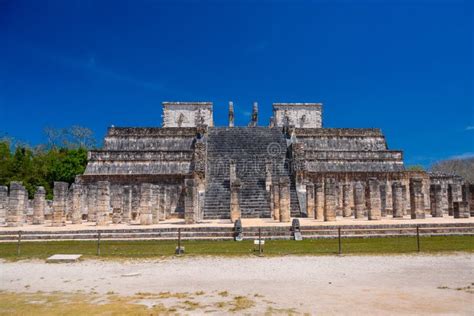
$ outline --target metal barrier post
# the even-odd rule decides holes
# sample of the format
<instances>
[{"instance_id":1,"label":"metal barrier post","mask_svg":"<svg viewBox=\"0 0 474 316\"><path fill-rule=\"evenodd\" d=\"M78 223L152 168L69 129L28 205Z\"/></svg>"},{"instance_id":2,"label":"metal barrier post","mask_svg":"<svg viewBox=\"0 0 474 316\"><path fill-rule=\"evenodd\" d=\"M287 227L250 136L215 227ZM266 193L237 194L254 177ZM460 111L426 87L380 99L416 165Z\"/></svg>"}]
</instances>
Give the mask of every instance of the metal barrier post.
<instances>
[{"instance_id":1,"label":"metal barrier post","mask_svg":"<svg viewBox=\"0 0 474 316\"><path fill-rule=\"evenodd\" d=\"M419 225L416 226L416 230L417 246L417 252L420 252L420 242L419 229Z\"/></svg>"},{"instance_id":2,"label":"metal barrier post","mask_svg":"<svg viewBox=\"0 0 474 316\"><path fill-rule=\"evenodd\" d=\"M97 256L100 256L100 245L101 237L101 233L102 232L98 231L97 240Z\"/></svg>"},{"instance_id":3,"label":"metal barrier post","mask_svg":"<svg viewBox=\"0 0 474 316\"><path fill-rule=\"evenodd\" d=\"M18 233L17 253L17 256L20 256L21 252L21 241L22 233L20 230Z\"/></svg>"},{"instance_id":4,"label":"metal barrier post","mask_svg":"<svg viewBox=\"0 0 474 316\"><path fill-rule=\"evenodd\" d=\"M262 253L261 236L261 230L260 226L258 231L259 235L259 255L260 257Z\"/></svg>"},{"instance_id":5,"label":"metal barrier post","mask_svg":"<svg viewBox=\"0 0 474 316\"><path fill-rule=\"evenodd\" d=\"M342 254L342 250L341 235L341 227L338 227L338 252L340 256Z\"/></svg>"}]
</instances>

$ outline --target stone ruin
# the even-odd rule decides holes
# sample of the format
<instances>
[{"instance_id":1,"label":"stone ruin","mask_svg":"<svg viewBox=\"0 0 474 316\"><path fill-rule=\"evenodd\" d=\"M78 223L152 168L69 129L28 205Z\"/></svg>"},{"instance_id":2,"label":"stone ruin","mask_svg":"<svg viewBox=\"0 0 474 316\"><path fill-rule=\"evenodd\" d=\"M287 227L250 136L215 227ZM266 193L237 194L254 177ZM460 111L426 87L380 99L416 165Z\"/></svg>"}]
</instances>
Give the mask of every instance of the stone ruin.
<instances>
[{"instance_id":1,"label":"stone ruin","mask_svg":"<svg viewBox=\"0 0 474 316\"><path fill-rule=\"evenodd\" d=\"M245 128L234 125L234 103L229 103L229 123L227 127L215 127L213 123L213 104L209 102L163 102L163 123L161 128L110 127L105 137L103 149L88 152L88 162L84 175L77 175L75 183L54 182L54 201L46 201L44 188L39 187L32 201L28 201L28 193L20 182L12 182L9 188L0 185L0 225L19 226L24 224L60 226L88 221L100 226L112 224L130 224L153 225L172 218L182 218L188 224L214 219L228 219L234 222L242 218L271 218L276 221L287 222L296 217L307 217L323 221L335 221L339 217L376 221L386 217L422 219L426 216L464 218L474 215L474 185L466 183L458 176L405 170L402 151L388 149L385 138L380 129L346 128L323 128L321 103L273 103L273 116L268 127L258 125L258 104L254 102L250 122Z\"/></svg>"}]
</instances>

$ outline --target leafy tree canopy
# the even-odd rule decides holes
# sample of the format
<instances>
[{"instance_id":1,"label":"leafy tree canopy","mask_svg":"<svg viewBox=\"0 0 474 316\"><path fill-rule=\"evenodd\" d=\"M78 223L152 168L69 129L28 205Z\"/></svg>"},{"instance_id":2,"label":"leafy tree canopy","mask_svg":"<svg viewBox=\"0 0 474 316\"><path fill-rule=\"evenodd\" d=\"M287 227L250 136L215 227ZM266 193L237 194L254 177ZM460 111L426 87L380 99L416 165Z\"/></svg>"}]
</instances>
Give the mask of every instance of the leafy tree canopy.
<instances>
[{"instance_id":1,"label":"leafy tree canopy","mask_svg":"<svg viewBox=\"0 0 474 316\"><path fill-rule=\"evenodd\" d=\"M74 126L68 129L55 129L49 128L44 130L47 137L47 144L42 144L32 147L27 144L16 141L10 138L0 138L0 185L8 185L12 181L21 181L28 191L30 199L32 198L37 186L44 186L46 190L48 198L52 198L53 181L62 181L70 183L74 182L75 176L83 173L87 163L87 151L95 146L96 143L91 130L87 128L78 126Z\"/></svg>"}]
</instances>

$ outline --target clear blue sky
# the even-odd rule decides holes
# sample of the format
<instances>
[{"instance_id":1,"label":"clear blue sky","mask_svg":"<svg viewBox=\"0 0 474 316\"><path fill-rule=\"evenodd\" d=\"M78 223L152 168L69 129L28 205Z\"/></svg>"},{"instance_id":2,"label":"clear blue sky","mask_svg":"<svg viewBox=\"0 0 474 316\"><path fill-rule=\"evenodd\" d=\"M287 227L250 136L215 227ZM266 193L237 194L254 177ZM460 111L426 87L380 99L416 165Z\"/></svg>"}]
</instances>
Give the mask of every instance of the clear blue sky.
<instances>
[{"instance_id":1,"label":"clear blue sky","mask_svg":"<svg viewBox=\"0 0 474 316\"><path fill-rule=\"evenodd\" d=\"M272 102L324 102L324 127L380 127L386 135L389 148L404 150L406 163L428 165L436 160L457 156L474 156L473 1L397 0L264 2L250 1L105 1L42 1L0 0L0 132L33 144L45 141L42 131L45 126L62 128L76 124L91 127L100 141L108 126L159 126L161 122L161 101L213 101L216 125L227 124L227 102L233 100L236 108L236 123L241 126L248 122L253 100L259 102L260 124L268 125Z\"/></svg>"}]
</instances>

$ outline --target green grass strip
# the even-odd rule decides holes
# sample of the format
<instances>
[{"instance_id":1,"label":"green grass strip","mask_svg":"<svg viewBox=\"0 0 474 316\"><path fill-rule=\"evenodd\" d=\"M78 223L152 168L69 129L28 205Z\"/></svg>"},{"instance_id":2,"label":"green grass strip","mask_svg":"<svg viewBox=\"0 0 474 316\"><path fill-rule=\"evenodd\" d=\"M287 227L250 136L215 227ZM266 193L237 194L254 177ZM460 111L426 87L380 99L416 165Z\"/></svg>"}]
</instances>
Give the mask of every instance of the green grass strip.
<instances>
[{"instance_id":1,"label":"green grass strip","mask_svg":"<svg viewBox=\"0 0 474 316\"><path fill-rule=\"evenodd\" d=\"M11 260L36 258L44 259L54 254L81 254L87 258L97 258L97 243L93 241L46 241L42 242L21 242L20 255L17 255L17 243L0 243L0 258ZM100 250L101 254L100 258L146 258L174 256L177 241L112 241L102 240ZM392 254L413 253L417 252L416 237L402 237L366 238L342 238L342 254ZM302 241L284 240L267 240L263 247L265 256L298 255L330 255L338 253L338 239L307 239ZM181 241L186 251L185 256L246 256L258 254L254 249L253 241L248 240L240 242L228 241ZM474 236L435 236L435 237L420 237L421 252L451 252L455 251L474 252Z\"/></svg>"}]
</instances>

